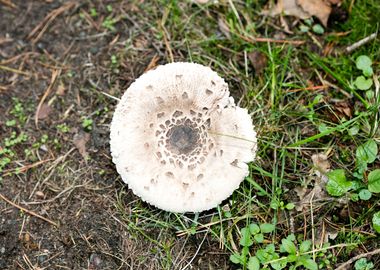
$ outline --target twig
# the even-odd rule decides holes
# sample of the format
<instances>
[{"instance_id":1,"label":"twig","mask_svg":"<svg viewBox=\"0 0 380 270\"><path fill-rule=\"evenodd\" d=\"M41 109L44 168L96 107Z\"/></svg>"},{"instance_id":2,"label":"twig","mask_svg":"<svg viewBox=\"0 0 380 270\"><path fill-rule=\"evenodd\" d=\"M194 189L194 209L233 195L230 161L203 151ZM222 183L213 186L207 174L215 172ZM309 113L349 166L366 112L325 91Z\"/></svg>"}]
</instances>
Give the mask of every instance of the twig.
<instances>
[{"instance_id":1,"label":"twig","mask_svg":"<svg viewBox=\"0 0 380 270\"><path fill-rule=\"evenodd\" d=\"M321 85L319 86L315 86L303 88L292 89L287 91L288 92L293 93L301 91L310 90L314 91L315 90L320 90L328 88L328 86L326 85Z\"/></svg>"},{"instance_id":2,"label":"twig","mask_svg":"<svg viewBox=\"0 0 380 270\"><path fill-rule=\"evenodd\" d=\"M191 264L198 254L207 236L208 232L207 230L206 232L203 239L202 240L195 253L188 263L189 264L187 264L182 268L181 269L181 270L185 270L186 269L190 266L191 266Z\"/></svg>"},{"instance_id":3,"label":"twig","mask_svg":"<svg viewBox=\"0 0 380 270\"><path fill-rule=\"evenodd\" d=\"M372 34L347 47L345 50L346 53L350 53L354 50L367 43L373 40L377 37L377 32L376 32Z\"/></svg>"},{"instance_id":4,"label":"twig","mask_svg":"<svg viewBox=\"0 0 380 270\"><path fill-rule=\"evenodd\" d=\"M236 34L245 41L253 43L257 42L261 42L278 43L283 43L297 45L301 45L305 43L305 41L301 40L293 40L275 39L271 38L255 37L249 37L241 35L242 34L234 33Z\"/></svg>"},{"instance_id":5,"label":"twig","mask_svg":"<svg viewBox=\"0 0 380 270\"><path fill-rule=\"evenodd\" d=\"M12 8L17 8L17 6L9 0L0 0L0 3L4 3L3 4L8 6Z\"/></svg>"},{"instance_id":6,"label":"twig","mask_svg":"<svg viewBox=\"0 0 380 270\"><path fill-rule=\"evenodd\" d=\"M315 193L313 190L312 193L310 200L310 207L311 219L311 223L312 231L311 229L312 237L312 243L313 257L314 262L316 258L315 249L315 233L314 222L313 205L313 200Z\"/></svg>"},{"instance_id":7,"label":"twig","mask_svg":"<svg viewBox=\"0 0 380 270\"><path fill-rule=\"evenodd\" d=\"M368 257L378 254L380 254L380 249L377 249L370 252L360 254L352 258L339 266L336 270L341 270L348 269L345 267L347 267L355 261L361 258Z\"/></svg>"},{"instance_id":8,"label":"twig","mask_svg":"<svg viewBox=\"0 0 380 270\"><path fill-rule=\"evenodd\" d=\"M58 227L58 224L53 221L50 220L34 212L16 204L5 197L0 193L0 198L6 202L17 208L30 215L34 216L43 220L57 227Z\"/></svg>"},{"instance_id":9,"label":"twig","mask_svg":"<svg viewBox=\"0 0 380 270\"><path fill-rule=\"evenodd\" d=\"M30 33L27 38L27 39L32 39L32 40L32 43L36 43L42 36L49 26L55 19L58 16L65 11L69 9L70 9L76 5L75 2L67 2L67 3L56 9L52 11L34 28ZM35 35L35 38L31 38ZM38 34L36 33L39 32Z\"/></svg>"},{"instance_id":10,"label":"twig","mask_svg":"<svg viewBox=\"0 0 380 270\"><path fill-rule=\"evenodd\" d=\"M173 54L168 38L168 34L166 29L163 24L162 26L161 24L162 29L164 42L170 58L171 63L172 62L174 62L174 58Z\"/></svg>"},{"instance_id":11,"label":"twig","mask_svg":"<svg viewBox=\"0 0 380 270\"><path fill-rule=\"evenodd\" d=\"M6 66L0 65L0 69L4 69L3 70L15 73L24 75L28 76L32 74L29 73L21 70L11 68Z\"/></svg>"},{"instance_id":12,"label":"twig","mask_svg":"<svg viewBox=\"0 0 380 270\"><path fill-rule=\"evenodd\" d=\"M43 160L30 164L24 166L11 169L5 170L4 171L3 177L8 175L12 172L19 171L21 173L23 173L30 169L45 163L50 161L54 159L49 158L51 159L47 159Z\"/></svg>"},{"instance_id":13,"label":"twig","mask_svg":"<svg viewBox=\"0 0 380 270\"><path fill-rule=\"evenodd\" d=\"M37 107L37 109L35 115L35 122L36 128L38 128L38 124L39 114L41 108L45 100L50 93L57 78L60 74L61 72L60 68L59 70L55 70L52 72L51 81L49 85L41 99Z\"/></svg>"}]
</instances>

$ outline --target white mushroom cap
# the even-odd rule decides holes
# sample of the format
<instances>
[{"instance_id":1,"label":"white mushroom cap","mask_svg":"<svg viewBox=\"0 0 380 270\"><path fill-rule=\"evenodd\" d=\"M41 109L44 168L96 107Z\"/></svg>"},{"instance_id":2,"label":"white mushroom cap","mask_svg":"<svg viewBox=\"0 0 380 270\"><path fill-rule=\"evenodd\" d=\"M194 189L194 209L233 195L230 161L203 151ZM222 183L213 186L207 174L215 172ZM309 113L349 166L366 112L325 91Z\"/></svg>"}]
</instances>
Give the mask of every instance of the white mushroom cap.
<instances>
[{"instance_id":1,"label":"white mushroom cap","mask_svg":"<svg viewBox=\"0 0 380 270\"><path fill-rule=\"evenodd\" d=\"M159 67L142 75L127 89L116 109L111 126L111 149L113 160L120 175L136 195L140 196L143 200L164 210L175 212L198 212L215 207L225 199L230 196L248 174L248 167L247 163L254 160L257 145L256 134L247 110L236 106L232 97L229 97L228 84L208 67L192 63L171 63Z\"/></svg>"}]
</instances>

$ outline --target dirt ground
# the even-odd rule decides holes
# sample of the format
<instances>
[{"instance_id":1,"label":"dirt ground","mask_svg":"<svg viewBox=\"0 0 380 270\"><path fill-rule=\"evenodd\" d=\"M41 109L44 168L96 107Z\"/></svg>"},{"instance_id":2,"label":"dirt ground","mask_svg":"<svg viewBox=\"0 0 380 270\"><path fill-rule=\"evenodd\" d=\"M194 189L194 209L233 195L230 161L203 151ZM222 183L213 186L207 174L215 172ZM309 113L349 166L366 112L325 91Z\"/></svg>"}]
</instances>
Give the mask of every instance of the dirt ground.
<instances>
[{"instance_id":1,"label":"dirt ground","mask_svg":"<svg viewBox=\"0 0 380 270\"><path fill-rule=\"evenodd\" d=\"M262 142L268 142L258 158L257 169L251 176L257 176L257 184L271 191L273 163L280 162L271 146L308 138L318 133L318 128L304 116L318 93L327 103L311 105L312 116L328 122L339 122L338 118L328 119L332 113L340 117L338 106L334 102L343 96L336 91L350 78L354 60L345 58L343 75L349 74L339 80L328 70L317 66L303 51L308 50L322 56L342 40L345 46L364 37L359 30L337 28L341 36L328 36L306 33L285 36L281 19L265 21L257 11L248 14L241 10L242 18L256 36L278 38L286 43L268 43L268 48L272 48L270 69L275 73L283 67L283 59L290 62L278 78L264 71L268 60L255 67L254 80L249 76L253 71L247 62L260 62L260 52L254 60L247 59L247 51L261 47L242 36L232 39L226 23L234 20L233 12L228 3L208 9L185 1L151 1L137 0L119 1L97 0L66 1L61 0L0 0L0 269L218 269L238 269L230 262L230 255L239 248L239 222L246 221L246 213L253 214L261 222L276 222L278 229L272 239L277 244L295 228L306 239L310 239L315 228L319 237L342 233L338 243L360 243L353 249L336 248L326 253L332 263L341 263L357 255L379 248L378 236L373 232L366 212L373 212L379 203L377 196L373 201L348 202L341 198L328 198L314 205L313 213L302 210L292 217L290 212L270 210L271 197L257 195L248 182L237 192L247 200L236 207L233 218L221 217L221 227L233 228L224 236L220 227L207 230L196 224L211 224L222 211L214 210L197 215L178 215L161 211L144 203L129 190L117 173L111 159L109 145L109 127L117 100L132 82L145 71L157 65L173 61L193 61L202 60L222 71L236 101L244 107L257 106L254 124L258 127L262 126ZM331 158L334 168L355 168L354 153L359 141L353 143L351 137L343 137L343 132L336 138L326 136L319 139L294 157L283 159L284 173L290 180L279 189L282 201L298 201L298 196L293 189L310 176L312 156L327 144L339 144ZM345 12L333 12L329 20L337 24L327 31L335 31L333 27L347 20L347 12L342 8ZM236 1L250 11L268 1ZM326 85L318 85L320 73L323 78L332 82L331 91L323 92ZM352 95L340 110L352 109L357 103ZM305 47L288 47L287 39L295 42L300 36ZM289 79L287 92L275 92L284 86L281 79ZM256 96L248 98L248 87L255 88ZM341 64L338 56L334 61L335 68ZM372 256L372 262L379 263L379 257ZM232 25L239 27L242 21L236 20ZM308 86L309 91L302 91L301 86ZM364 1L357 1L362 7L366 7ZM366 23L373 26L374 17ZM288 26L292 26L293 18L288 20ZM188 9L180 12L181 4ZM378 159L372 169L379 165ZM352 40L347 36L353 32ZM350 222L357 219L355 226Z\"/></svg>"},{"instance_id":2,"label":"dirt ground","mask_svg":"<svg viewBox=\"0 0 380 270\"><path fill-rule=\"evenodd\" d=\"M165 267L160 251L156 251L153 243L134 231L117 209L122 206L126 216L133 210L133 204L137 199L121 182L111 161L109 150L109 125L116 102L100 92L118 97L134 78L145 70L155 55L162 55L164 50L161 44L154 44L148 39L149 31L135 41L139 43L139 51L130 53L127 60L122 59L116 68L113 64L110 56L123 48L126 41L132 38L132 33L142 33L139 24L134 21L132 9L137 8L132 4L107 1L11 1L0 1L0 64L13 70L0 69L0 137L2 142L12 136L12 132L27 134L27 139L13 147L15 163L4 170L0 188L3 198L0 202L0 269L161 269ZM197 246L204 238L199 236L176 238L175 230L167 232L165 239L176 239L172 244L167 242L167 253L176 263L172 269L179 269L188 264L198 269L227 269L228 256L218 249L218 242L208 238L208 246L197 251ZM115 16L125 15L117 25L117 34L101 30L99 23L108 13L106 5L116 3L114 12ZM15 116L14 110L17 102L21 104L22 112L16 125L10 127L5 124ZM159 239L160 229L154 227L145 232L151 239ZM99 20L92 19L87 12L91 6L96 6ZM83 121L88 118L95 120L84 128ZM21 167L22 173L14 173L15 167ZM20 210L20 207L30 210L32 214ZM6 199L16 204L19 208L7 203ZM64 123L67 128L56 129ZM36 217L36 215L44 216L46 220ZM198 256L190 261L196 251ZM27 158L24 150L30 150ZM45 134L48 139L41 142Z\"/></svg>"}]
</instances>

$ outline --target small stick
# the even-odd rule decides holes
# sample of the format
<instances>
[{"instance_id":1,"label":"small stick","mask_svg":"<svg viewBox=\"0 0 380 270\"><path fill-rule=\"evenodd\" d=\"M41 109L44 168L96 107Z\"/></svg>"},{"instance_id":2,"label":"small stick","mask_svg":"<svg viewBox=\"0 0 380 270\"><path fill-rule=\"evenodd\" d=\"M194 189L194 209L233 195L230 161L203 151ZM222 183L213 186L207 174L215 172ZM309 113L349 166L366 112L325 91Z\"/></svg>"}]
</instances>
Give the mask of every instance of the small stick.
<instances>
[{"instance_id":1,"label":"small stick","mask_svg":"<svg viewBox=\"0 0 380 270\"><path fill-rule=\"evenodd\" d=\"M42 106L45 100L50 93L57 78L60 75L61 71L60 69L56 70L55 70L52 72L51 81L49 85L41 99L37 107L37 109L35 115L35 125L37 129L38 127L39 113Z\"/></svg>"},{"instance_id":2,"label":"small stick","mask_svg":"<svg viewBox=\"0 0 380 270\"><path fill-rule=\"evenodd\" d=\"M11 172L15 172L15 171L19 170L20 173L23 173L30 169L45 163L50 161L54 159L49 158L51 159L47 159L43 160L30 164L24 166L11 169L5 170L3 171L3 175L1 176L6 176L10 174Z\"/></svg>"},{"instance_id":3,"label":"small stick","mask_svg":"<svg viewBox=\"0 0 380 270\"><path fill-rule=\"evenodd\" d=\"M321 85L319 86L315 86L303 88L292 89L287 91L288 92L293 93L301 91L310 90L314 91L315 90L320 90L328 88L328 86L326 85Z\"/></svg>"},{"instance_id":4,"label":"small stick","mask_svg":"<svg viewBox=\"0 0 380 270\"><path fill-rule=\"evenodd\" d=\"M355 261L361 258L373 256L372 255L380 254L380 249L377 249L370 252L360 254L352 258L339 266L336 270L341 270L348 269L345 267L347 267Z\"/></svg>"},{"instance_id":5,"label":"small stick","mask_svg":"<svg viewBox=\"0 0 380 270\"><path fill-rule=\"evenodd\" d=\"M11 201L5 197L0 193L0 198L6 202L17 208L30 215L34 216L43 220L57 227L58 227L58 224L53 221L50 220L32 211L20 206L15 203Z\"/></svg>"},{"instance_id":6,"label":"small stick","mask_svg":"<svg viewBox=\"0 0 380 270\"><path fill-rule=\"evenodd\" d=\"M18 7L9 0L0 0L0 3L4 3L3 4L8 6L12 8L16 8Z\"/></svg>"},{"instance_id":7,"label":"small stick","mask_svg":"<svg viewBox=\"0 0 380 270\"><path fill-rule=\"evenodd\" d=\"M316 258L315 247L315 233L314 222L313 205L313 199L315 194L314 190L313 192L310 199L310 206L311 220L311 224L312 242L313 258L314 262Z\"/></svg>"},{"instance_id":8,"label":"small stick","mask_svg":"<svg viewBox=\"0 0 380 270\"><path fill-rule=\"evenodd\" d=\"M12 72L18 74L27 75L25 76L30 76L31 74L27 72L20 70L12 68L6 66L0 65L0 69L2 69L6 71Z\"/></svg>"},{"instance_id":9,"label":"small stick","mask_svg":"<svg viewBox=\"0 0 380 270\"><path fill-rule=\"evenodd\" d=\"M347 47L345 50L346 53L350 53L354 50L367 43L373 40L377 37L377 32L376 32L372 34Z\"/></svg>"},{"instance_id":10,"label":"small stick","mask_svg":"<svg viewBox=\"0 0 380 270\"><path fill-rule=\"evenodd\" d=\"M68 2L66 3L60 7L52 11L35 27L27 37L28 40L32 39L32 43L35 43L39 40L50 25L55 19L58 16L65 11L72 8L72 7L76 6L76 2Z\"/></svg>"},{"instance_id":11,"label":"small stick","mask_svg":"<svg viewBox=\"0 0 380 270\"><path fill-rule=\"evenodd\" d=\"M283 43L287 44L300 45L305 43L305 41L301 40L293 40L275 39L271 38L255 37L248 37L235 33L236 34L245 41L254 43L256 42L260 42L279 43Z\"/></svg>"}]
</instances>

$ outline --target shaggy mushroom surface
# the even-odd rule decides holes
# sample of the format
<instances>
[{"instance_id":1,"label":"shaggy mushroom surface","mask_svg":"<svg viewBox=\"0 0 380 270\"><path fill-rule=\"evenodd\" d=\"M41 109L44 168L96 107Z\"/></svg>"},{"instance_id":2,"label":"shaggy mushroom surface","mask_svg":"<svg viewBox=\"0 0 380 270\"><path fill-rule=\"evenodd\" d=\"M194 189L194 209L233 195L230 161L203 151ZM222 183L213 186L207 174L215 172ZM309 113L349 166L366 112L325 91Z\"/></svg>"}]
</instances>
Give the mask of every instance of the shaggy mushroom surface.
<instances>
[{"instance_id":1,"label":"shaggy mushroom surface","mask_svg":"<svg viewBox=\"0 0 380 270\"><path fill-rule=\"evenodd\" d=\"M136 195L140 196L143 200L164 210L175 212L198 212L215 207L222 201L230 196L248 174L248 163L254 160L256 149L256 133L247 110L235 105L233 98L229 96L228 86L224 80L208 67L193 63L173 63L160 66L142 75L127 89L116 108L111 125L111 149L113 161L122 179Z\"/></svg>"}]
</instances>

